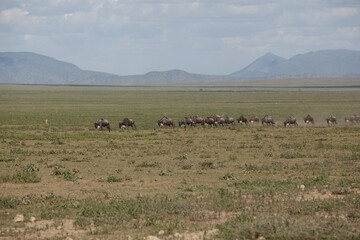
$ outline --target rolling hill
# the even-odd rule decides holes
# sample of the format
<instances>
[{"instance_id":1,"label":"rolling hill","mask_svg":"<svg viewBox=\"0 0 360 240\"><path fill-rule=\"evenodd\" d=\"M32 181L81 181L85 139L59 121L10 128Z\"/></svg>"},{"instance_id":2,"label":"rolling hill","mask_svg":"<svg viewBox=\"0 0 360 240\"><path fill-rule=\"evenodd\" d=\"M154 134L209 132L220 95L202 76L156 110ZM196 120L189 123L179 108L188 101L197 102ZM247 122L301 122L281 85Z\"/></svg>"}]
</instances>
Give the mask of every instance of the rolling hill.
<instances>
[{"instance_id":1,"label":"rolling hill","mask_svg":"<svg viewBox=\"0 0 360 240\"><path fill-rule=\"evenodd\" d=\"M228 75L210 75L189 73L181 70L174 70L159 72L150 72L143 75L138 75L122 76L101 72L83 70L73 64L57 60L53 58L46 56L28 52L0 52L0 83L19 84L62 84L67 85L71 84L78 85L124 85L184 83L199 82L197 83L224 82L232 82L248 80L284 79L327 78L360 78L360 51L342 50L321 50L297 55L289 59L282 58L271 53L269 53L259 58L241 70Z\"/></svg>"}]
</instances>

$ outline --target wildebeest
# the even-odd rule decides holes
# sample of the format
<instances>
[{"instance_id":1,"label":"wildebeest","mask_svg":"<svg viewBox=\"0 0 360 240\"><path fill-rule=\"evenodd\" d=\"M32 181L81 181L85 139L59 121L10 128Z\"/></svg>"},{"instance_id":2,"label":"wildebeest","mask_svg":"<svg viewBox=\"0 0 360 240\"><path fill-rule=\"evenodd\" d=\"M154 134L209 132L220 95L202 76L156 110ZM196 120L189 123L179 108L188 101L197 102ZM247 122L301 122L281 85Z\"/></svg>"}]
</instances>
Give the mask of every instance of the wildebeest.
<instances>
[{"instance_id":1,"label":"wildebeest","mask_svg":"<svg viewBox=\"0 0 360 240\"><path fill-rule=\"evenodd\" d=\"M96 129L102 129L102 127L106 127L110 133L111 128L110 130L110 124L108 120L104 120L102 117L101 119L95 122L94 125Z\"/></svg>"},{"instance_id":2,"label":"wildebeest","mask_svg":"<svg viewBox=\"0 0 360 240\"><path fill-rule=\"evenodd\" d=\"M185 117L185 118L179 121L179 127L194 126L195 126L195 124L194 120L190 117Z\"/></svg>"},{"instance_id":3,"label":"wildebeest","mask_svg":"<svg viewBox=\"0 0 360 240\"><path fill-rule=\"evenodd\" d=\"M309 113L304 119L304 122L307 124L312 123L310 124L315 124L314 119Z\"/></svg>"},{"instance_id":4,"label":"wildebeest","mask_svg":"<svg viewBox=\"0 0 360 240\"><path fill-rule=\"evenodd\" d=\"M336 117L334 116L330 116L325 119L328 125L332 125L337 124Z\"/></svg>"},{"instance_id":5,"label":"wildebeest","mask_svg":"<svg viewBox=\"0 0 360 240\"><path fill-rule=\"evenodd\" d=\"M284 126L296 125L297 126L298 125L296 119L297 118L291 117L287 118L284 122Z\"/></svg>"},{"instance_id":6,"label":"wildebeest","mask_svg":"<svg viewBox=\"0 0 360 240\"><path fill-rule=\"evenodd\" d=\"M346 119L344 119L346 123L359 123L360 121L360 116L356 115L352 115L350 116L344 118Z\"/></svg>"},{"instance_id":7,"label":"wildebeest","mask_svg":"<svg viewBox=\"0 0 360 240\"><path fill-rule=\"evenodd\" d=\"M275 124L271 116L267 115L265 115L262 119L262 124L265 125L263 124L268 125L273 125Z\"/></svg>"},{"instance_id":8,"label":"wildebeest","mask_svg":"<svg viewBox=\"0 0 360 240\"><path fill-rule=\"evenodd\" d=\"M252 123L259 123L259 118L257 116L253 116L251 117L249 122Z\"/></svg>"},{"instance_id":9,"label":"wildebeest","mask_svg":"<svg viewBox=\"0 0 360 240\"><path fill-rule=\"evenodd\" d=\"M225 120L225 124L228 124L226 125L230 124L234 125L235 123L233 118L231 117L226 117Z\"/></svg>"},{"instance_id":10,"label":"wildebeest","mask_svg":"<svg viewBox=\"0 0 360 240\"><path fill-rule=\"evenodd\" d=\"M354 115L355 119L356 124L357 123L360 123L360 116L358 115Z\"/></svg>"},{"instance_id":11,"label":"wildebeest","mask_svg":"<svg viewBox=\"0 0 360 240\"><path fill-rule=\"evenodd\" d=\"M119 128L122 128L131 127L135 129L136 129L135 121L133 119L125 118L124 118L122 122L119 122Z\"/></svg>"},{"instance_id":12,"label":"wildebeest","mask_svg":"<svg viewBox=\"0 0 360 240\"><path fill-rule=\"evenodd\" d=\"M170 118L164 117L162 118L157 121L158 125L158 126L162 127L163 126L170 126L174 127L174 123L172 119Z\"/></svg>"},{"instance_id":13,"label":"wildebeest","mask_svg":"<svg viewBox=\"0 0 360 240\"><path fill-rule=\"evenodd\" d=\"M248 121L247 118L242 115L237 119L238 123L243 124L243 123L247 125L248 125Z\"/></svg>"},{"instance_id":14,"label":"wildebeest","mask_svg":"<svg viewBox=\"0 0 360 240\"><path fill-rule=\"evenodd\" d=\"M191 118L193 119L195 126L197 124L201 124L202 123L204 119L200 117L196 116Z\"/></svg>"},{"instance_id":15,"label":"wildebeest","mask_svg":"<svg viewBox=\"0 0 360 240\"><path fill-rule=\"evenodd\" d=\"M212 114L214 115L209 116L215 120L218 118L222 117L221 116L217 114Z\"/></svg>"},{"instance_id":16,"label":"wildebeest","mask_svg":"<svg viewBox=\"0 0 360 240\"><path fill-rule=\"evenodd\" d=\"M184 119L186 123L186 125L191 126L195 126L195 123L192 117L185 117Z\"/></svg>"},{"instance_id":17,"label":"wildebeest","mask_svg":"<svg viewBox=\"0 0 360 240\"><path fill-rule=\"evenodd\" d=\"M216 117L215 120L215 125L219 125L224 126L225 122L225 119L222 117Z\"/></svg>"},{"instance_id":18,"label":"wildebeest","mask_svg":"<svg viewBox=\"0 0 360 240\"><path fill-rule=\"evenodd\" d=\"M217 126L216 122L214 121L216 120L211 117L208 117L204 119L203 120L201 124L204 126L204 125Z\"/></svg>"}]
</instances>

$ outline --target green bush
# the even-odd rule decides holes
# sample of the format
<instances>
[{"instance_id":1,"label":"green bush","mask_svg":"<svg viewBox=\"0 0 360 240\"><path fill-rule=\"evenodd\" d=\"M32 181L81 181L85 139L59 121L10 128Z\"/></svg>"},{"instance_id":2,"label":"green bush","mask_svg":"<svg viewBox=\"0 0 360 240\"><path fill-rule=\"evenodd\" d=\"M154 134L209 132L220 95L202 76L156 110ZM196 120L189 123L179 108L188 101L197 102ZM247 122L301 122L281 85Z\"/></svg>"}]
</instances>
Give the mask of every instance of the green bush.
<instances>
[{"instance_id":1,"label":"green bush","mask_svg":"<svg viewBox=\"0 0 360 240\"><path fill-rule=\"evenodd\" d=\"M113 176L115 175L110 175L109 177L108 175L107 182L123 182L123 179L121 177Z\"/></svg>"}]
</instances>

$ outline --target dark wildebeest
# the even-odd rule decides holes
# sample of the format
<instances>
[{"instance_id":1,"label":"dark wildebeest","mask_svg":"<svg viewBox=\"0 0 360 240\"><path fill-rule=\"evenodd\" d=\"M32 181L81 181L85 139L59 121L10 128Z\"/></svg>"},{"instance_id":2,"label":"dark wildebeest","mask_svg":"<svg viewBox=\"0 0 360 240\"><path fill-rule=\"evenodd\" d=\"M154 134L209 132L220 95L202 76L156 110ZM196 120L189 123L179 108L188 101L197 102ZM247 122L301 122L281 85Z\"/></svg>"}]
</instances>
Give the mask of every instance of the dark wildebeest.
<instances>
[{"instance_id":1,"label":"dark wildebeest","mask_svg":"<svg viewBox=\"0 0 360 240\"><path fill-rule=\"evenodd\" d=\"M355 121L356 123L360 123L360 116L359 115L355 115Z\"/></svg>"},{"instance_id":2,"label":"dark wildebeest","mask_svg":"<svg viewBox=\"0 0 360 240\"><path fill-rule=\"evenodd\" d=\"M267 115L263 117L262 120L262 125L266 124L267 125L273 125L275 124L271 116Z\"/></svg>"},{"instance_id":3,"label":"dark wildebeest","mask_svg":"<svg viewBox=\"0 0 360 240\"><path fill-rule=\"evenodd\" d=\"M221 116L217 114L212 114L214 115L209 116L215 120L218 118L222 117Z\"/></svg>"},{"instance_id":4,"label":"dark wildebeest","mask_svg":"<svg viewBox=\"0 0 360 240\"><path fill-rule=\"evenodd\" d=\"M228 124L226 125L230 124L234 125L235 123L233 118L231 117L226 117L225 120L225 124Z\"/></svg>"},{"instance_id":5,"label":"dark wildebeest","mask_svg":"<svg viewBox=\"0 0 360 240\"><path fill-rule=\"evenodd\" d=\"M253 116L251 117L249 122L252 123L259 123L259 118L257 116Z\"/></svg>"},{"instance_id":6,"label":"dark wildebeest","mask_svg":"<svg viewBox=\"0 0 360 240\"><path fill-rule=\"evenodd\" d=\"M287 118L284 122L284 126L286 127L287 126L293 125L297 126L298 125L296 119L297 118L291 117Z\"/></svg>"},{"instance_id":7,"label":"dark wildebeest","mask_svg":"<svg viewBox=\"0 0 360 240\"><path fill-rule=\"evenodd\" d=\"M248 125L248 121L247 118L242 115L237 119L238 123L243 124L244 122L247 126Z\"/></svg>"},{"instance_id":8,"label":"dark wildebeest","mask_svg":"<svg viewBox=\"0 0 360 240\"><path fill-rule=\"evenodd\" d=\"M187 125L191 126L195 126L195 122L192 117L185 117L184 119Z\"/></svg>"},{"instance_id":9,"label":"dark wildebeest","mask_svg":"<svg viewBox=\"0 0 360 240\"><path fill-rule=\"evenodd\" d=\"M221 117L217 117L215 120L215 125L219 125L224 126L225 122L225 119Z\"/></svg>"},{"instance_id":10,"label":"dark wildebeest","mask_svg":"<svg viewBox=\"0 0 360 240\"><path fill-rule=\"evenodd\" d=\"M326 118L326 121L328 125L332 125L337 124L336 117L334 116L330 116Z\"/></svg>"},{"instance_id":11,"label":"dark wildebeest","mask_svg":"<svg viewBox=\"0 0 360 240\"><path fill-rule=\"evenodd\" d=\"M350 115L352 116L345 117L345 122L348 123L359 123L360 121L360 116L356 115Z\"/></svg>"},{"instance_id":12,"label":"dark wildebeest","mask_svg":"<svg viewBox=\"0 0 360 240\"><path fill-rule=\"evenodd\" d=\"M119 122L119 128L124 128L131 127L135 129L136 129L135 121L132 119L124 118L122 122Z\"/></svg>"},{"instance_id":13,"label":"dark wildebeest","mask_svg":"<svg viewBox=\"0 0 360 240\"><path fill-rule=\"evenodd\" d=\"M186 123L185 119L183 119L179 121L179 127L186 127Z\"/></svg>"},{"instance_id":14,"label":"dark wildebeest","mask_svg":"<svg viewBox=\"0 0 360 240\"><path fill-rule=\"evenodd\" d=\"M204 126L204 125L217 126L215 121L212 117L208 117L204 119L203 120L201 124Z\"/></svg>"},{"instance_id":15,"label":"dark wildebeest","mask_svg":"<svg viewBox=\"0 0 360 240\"><path fill-rule=\"evenodd\" d=\"M192 118L194 122L195 126L197 124L201 124L202 123L204 119L200 117L196 116Z\"/></svg>"},{"instance_id":16,"label":"dark wildebeest","mask_svg":"<svg viewBox=\"0 0 360 240\"><path fill-rule=\"evenodd\" d=\"M98 129L102 129L102 127L106 127L110 133L111 128L110 130L110 124L108 120L104 120L102 117L101 119L94 123L95 128Z\"/></svg>"},{"instance_id":17,"label":"dark wildebeest","mask_svg":"<svg viewBox=\"0 0 360 240\"><path fill-rule=\"evenodd\" d=\"M159 124L157 125L161 127L164 126L170 126L174 127L174 123L172 119L166 117L162 117L164 118L160 119L156 122Z\"/></svg>"},{"instance_id":18,"label":"dark wildebeest","mask_svg":"<svg viewBox=\"0 0 360 240\"><path fill-rule=\"evenodd\" d=\"M309 123L314 124L315 124L314 119L311 115L308 114L304 119L304 122L307 124L311 124Z\"/></svg>"},{"instance_id":19,"label":"dark wildebeest","mask_svg":"<svg viewBox=\"0 0 360 240\"><path fill-rule=\"evenodd\" d=\"M191 117L185 117L185 118L179 121L179 127L194 126L195 126L195 123Z\"/></svg>"}]
</instances>

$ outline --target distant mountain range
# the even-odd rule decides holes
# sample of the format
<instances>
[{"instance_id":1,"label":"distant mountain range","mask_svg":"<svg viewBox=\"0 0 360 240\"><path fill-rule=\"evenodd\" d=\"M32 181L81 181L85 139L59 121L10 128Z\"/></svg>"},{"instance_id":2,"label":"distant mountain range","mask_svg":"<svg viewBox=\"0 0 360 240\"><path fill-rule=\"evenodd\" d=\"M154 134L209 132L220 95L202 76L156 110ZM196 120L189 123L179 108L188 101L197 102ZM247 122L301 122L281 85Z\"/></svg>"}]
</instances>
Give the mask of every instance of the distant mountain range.
<instances>
[{"instance_id":1,"label":"distant mountain range","mask_svg":"<svg viewBox=\"0 0 360 240\"><path fill-rule=\"evenodd\" d=\"M0 52L0 83L31 84L56 84L95 85L115 84L130 85L166 83L213 82L229 82L249 80L283 79L292 78L360 78L360 51L342 50L321 50L297 55L287 60L287 59L269 53L257 59L249 65L241 70L228 75L214 75L194 74L179 70L175 70L159 72L150 72L143 75L138 75L122 76L101 72L82 70L73 64L60 61L50 57L28 52Z\"/></svg>"},{"instance_id":2,"label":"distant mountain range","mask_svg":"<svg viewBox=\"0 0 360 240\"><path fill-rule=\"evenodd\" d=\"M301 78L322 78L326 77L337 78L358 78L360 75L360 51L342 50L323 50L319 51L296 55L289 59L288 60L270 53L269 53L258 59L243 69L230 75L246 79L268 79Z\"/></svg>"}]
</instances>

